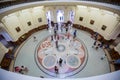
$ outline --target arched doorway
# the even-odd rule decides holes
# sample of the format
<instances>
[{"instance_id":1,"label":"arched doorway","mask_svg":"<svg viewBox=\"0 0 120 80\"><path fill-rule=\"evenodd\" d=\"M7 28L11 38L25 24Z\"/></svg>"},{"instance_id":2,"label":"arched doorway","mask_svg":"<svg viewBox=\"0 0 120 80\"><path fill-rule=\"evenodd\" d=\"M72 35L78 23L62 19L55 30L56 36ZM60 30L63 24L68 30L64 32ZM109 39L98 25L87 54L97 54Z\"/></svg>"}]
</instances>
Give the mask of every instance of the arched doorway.
<instances>
[{"instance_id":1,"label":"arched doorway","mask_svg":"<svg viewBox=\"0 0 120 80\"><path fill-rule=\"evenodd\" d=\"M58 31L61 32L61 26L64 22L64 11L62 10L57 10L57 23Z\"/></svg>"},{"instance_id":2,"label":"arched doorway","mask_svg":"<svg viewBox=\"0 0 120 80\"><path fill-rule=\"evenodd\" d=\"M48 28L52 28L51 23L51 11L48 11L46 14L48 26Z\"/></svg>"},{"instance_id":3,"label":"arched doorway","mask_svg":"<svg viewBox=\"0 0 120 80\"><path fill-rule=\"evenodd\" d=\"M75 12L71 10L69 13L69 20L73 23L74 22L74 18Z\"/></svg>"},{"instance_id":4,"label":"arched doorway","mask_svg":"<svg viewBox=\"0 0 120 80\"><path fill-rule=\"evenodd\" d=\"M57 22L60 23L64 22L64 11L62 10L57 10Z\"/></svg>"}]
</instances>

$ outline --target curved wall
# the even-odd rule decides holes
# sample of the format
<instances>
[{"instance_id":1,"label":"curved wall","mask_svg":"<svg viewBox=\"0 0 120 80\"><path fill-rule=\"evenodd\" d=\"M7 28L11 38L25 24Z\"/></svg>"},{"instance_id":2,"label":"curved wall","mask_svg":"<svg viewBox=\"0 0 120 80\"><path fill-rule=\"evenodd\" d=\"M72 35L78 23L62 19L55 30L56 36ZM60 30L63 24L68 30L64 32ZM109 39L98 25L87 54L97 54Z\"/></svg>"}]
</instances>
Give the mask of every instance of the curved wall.
<instances>
[{"instance_id":1,"label":"curved wall","mask_svg":"<svg viewBox=\"0 0 120 80\"><path fill-rule=\"evenodd\" d=\"M119 34L120 28L120 7L116 6L112 6L105 4L84 2L57 2L53 1L55 2L38 2L22 4L14 6L13 6L3 9L0 10L0 20L2 25L0 25L0 27L2 27L9 33L13 40L13 41L17 41L19 37L25 33L26 33L30 30L42 25L47 24L47 22L46 15L45 15L48 10L51 10L53 18L52 16L52 19L55 23L56 21L56 11L57 9L61 9L64 10L65 14L65 22L67 22L69 20L68 15L69 11L71 10L75 11L75 17L74 24L79 24L91 29L94 31L96 31L101 34L104 38L108 40L113 39L115 39L117 35L115 34ZM109 80L114 80L113 76L115 76L116 80L119 80L119 75L115 75L118 74L119 74L120 71L117 72L108 74L106 76L102 75L102 77L94 77L90 80L94 79L107 79L109 75ZM13 79L14 75L18 75L11 72L9 76L9 72L4 71L0 70L1 75L3 75L2 78L2 79L10 77L12 77L12 79L15 80L21 77L16 77ZM102 25L108 26L107 27L105 31L101 30ZM90 24L90 20L94 20L95 21L93 25ZM20 29L19 33L18 31L17 33L16 29L18 26ZM83 17L83 21L79 21L80 16L81 17ZM42 20L42 22L40 22L39 23L38 18L41 18ZM31 22L31 24L32 25L28 26L27 22ZM91 78L86 78L88 79L83 79L86 80L90 79ZM3 74L5 73L6 75L4 76ZM25 77L22 79L26 79ZM77 79L80 80L82 79ZM8 80L7 78L6 80Z\"/></svg>"},{"instance_id":2,"label":"curved wall","mask_svg":"<svg viewBox=\"0 0 120 80\"><path fill-rule=\"evenodd\" d=\"M118 8L120 8L120 7L116 6L109 7L111 6L109 5L101 4L97 3L85 2L80 1L82 2L73 1L75 2L58 2L52 1L54 2L38 2L22 4L19 5L14 7L14 6L7 8L6 8L3 10L1 10L1 17L0 15L1 21L1 22L5 25L1 27L4 27L8 33L12 36L13 40L13 41L17 41L20 36L32 29L42 25L47 24L46 13L46 12L50 10L52 13L52 21L56 22L56 11L59 10L59 9L64 11L65 21L66 23L69 19L69 13L72 9L75 13L75 15L74 24L78 24L84 26L97 32L103 36L106 40L115 39L117 35L115 34L119 34L120 26L120 14ZM18 31L17 33L16 28L20 27L20 31ZM94 24L90 24L91 19L92 20L94 21ZM104 26L107 28L104 30L100 29ZM83 20L81 21L78 19L81 17L83 17ZM42 20L42 22L39 22L38 19L41 18ZM115 31L118 30L117 32Z\"/></svg>"}]
</instances>

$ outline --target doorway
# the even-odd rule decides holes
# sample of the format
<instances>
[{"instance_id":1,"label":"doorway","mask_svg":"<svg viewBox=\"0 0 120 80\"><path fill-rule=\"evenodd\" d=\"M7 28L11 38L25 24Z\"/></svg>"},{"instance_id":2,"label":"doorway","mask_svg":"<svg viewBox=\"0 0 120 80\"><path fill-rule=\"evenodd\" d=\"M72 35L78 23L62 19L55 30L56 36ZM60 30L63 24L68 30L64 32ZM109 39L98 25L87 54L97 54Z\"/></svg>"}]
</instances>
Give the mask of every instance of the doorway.
<instances>
[{"instance_id":1,"label":"doorway","mask_svg":"<svg viewBox=\"0 0 120 80\"><path fill-rule=\"evenodd\" d=\"M13 45L10 43L12 42L12 38L11 37L4 28L0 27L0 42L7 48L8 48Z\"/></svg>"},{"instance_id":2,"label":"doorway","mask_svg":"<svg viewBox=\"0 0 120 80\"><path fill-rule=\"evenodd\" d=\"M62 10L57 10L57 22L59 23L63 23L64 21L64 11Z\"/></svg>"},{"instance_id":3,"label":"doorway","mask_svg":"<svg viewBox=\"0 0 120 80\"><path fill-rule=\"evenodd\" d=\"M62 10L57 10L57 22L58 32L61 32L61 27L64 22L64 11Z\"/></svg>"},{"instance_id":4,"label":"doorway","mask_svg":"<svg viewBox=\"0 0 120 80\"><path fill-rule=\"evenodd\" d=\"M73 23L74 22L74 18L75 12L71 10L69 13L69 20Z\"/></svg>"},{"instance_id":5,"label":"doorway","mask_svg":"<svg viewBox=\"0 0 120 80\"><path fill-rule=\"evenodd\" d=\"M46 14L48 26L48 28L52 28L51 23L51 12L49 10Z\"/></svg>"}]
</instances>

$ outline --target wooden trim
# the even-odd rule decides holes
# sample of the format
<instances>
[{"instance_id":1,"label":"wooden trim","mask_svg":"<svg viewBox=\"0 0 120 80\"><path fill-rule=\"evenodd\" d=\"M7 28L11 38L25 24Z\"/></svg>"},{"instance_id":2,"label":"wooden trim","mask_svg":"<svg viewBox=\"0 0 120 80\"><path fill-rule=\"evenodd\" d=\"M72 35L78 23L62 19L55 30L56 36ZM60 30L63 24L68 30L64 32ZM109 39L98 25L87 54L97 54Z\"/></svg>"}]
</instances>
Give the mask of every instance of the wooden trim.
<instances>
[{"instance_id":1,"label":"wooden trim","mask_svg":"<svg viewBox=\"0 0 120 80\"><path fill-rule=\"evenodd\" d=\"M36 32L47 28L47 25L44 25L40 26L29 31L27 31L29 32L24 34L20 37L19 37L17 41L12 43L16 44L14 45L19 45L23 42L34 33Z\"/></svg>"},{"instance_id":2,"label":"wooden trim","mask_svg":"<svg viewBox=\"0 0 120 80\"><path fill-rule=\"evenodd\" d=\"M5 54L0 64L1 68L7 70L9 70L9 67L11 63L12 59L7 57L6 54L11 55L12 55L12 51L10 50L6 53Z\"/></svg>"},{"instance_id":3,"label":"wooden trim","mask_svg":"<svg viewBox=\"0 0 120 80\"><path fill-rule=\"evenodd\" d=\"M112 61L113 59L112 60L110 53L106 50L108 49L104 49L104 51L107 57L108 61ZM110 64L109 62L110 70L111 72L115 71L115 65L114 64Z\"/></svg>"},{"instance_id":4,"label":"wooden trim","mask_svg":"<svg viewBox=\"0 0 120 80\"><path fill-rule=\"evenodd\" d=\"M73 24L73 27L87 32L91 34L92 36L95 32L93 30L86 27L82 25L77 24ZM106 44L110 44L109 45L113 43L115 40L110 39L112 40L106 40L103 36L99 34L99 41L102 41Z\"/></svg>"}]
</instances>

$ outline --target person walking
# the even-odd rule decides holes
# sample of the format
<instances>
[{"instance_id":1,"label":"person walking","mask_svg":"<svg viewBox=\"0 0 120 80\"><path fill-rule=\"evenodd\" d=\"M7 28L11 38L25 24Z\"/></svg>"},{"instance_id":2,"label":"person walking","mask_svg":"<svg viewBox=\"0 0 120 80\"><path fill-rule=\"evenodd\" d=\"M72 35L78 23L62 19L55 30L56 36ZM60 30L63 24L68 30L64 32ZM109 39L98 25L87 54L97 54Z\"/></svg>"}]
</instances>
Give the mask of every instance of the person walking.
<instances>
[{"instance_id":1,"label":"person walking","mask_svg":"<svg viewBox=\"0 0 120 80\"><path fill-rule=\"evenodd\" d=\"M60 58L59 61L59 65L61 68L63 60Z\"/></svg>"}]
</instances>

